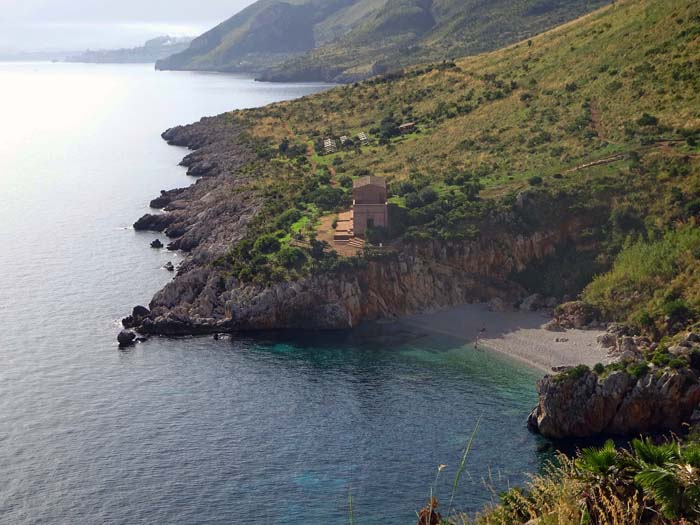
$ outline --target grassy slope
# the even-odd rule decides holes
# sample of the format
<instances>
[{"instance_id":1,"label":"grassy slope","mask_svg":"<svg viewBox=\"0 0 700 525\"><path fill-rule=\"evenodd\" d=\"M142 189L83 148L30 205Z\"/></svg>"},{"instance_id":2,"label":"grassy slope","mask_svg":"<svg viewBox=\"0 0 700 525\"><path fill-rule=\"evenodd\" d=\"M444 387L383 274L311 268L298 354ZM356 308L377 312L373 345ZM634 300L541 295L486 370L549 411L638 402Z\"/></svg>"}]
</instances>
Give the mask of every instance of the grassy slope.
<instances>
[{"instance_id":1,"label":"grassy slope","mask_svg":"<svg viewBox=\"0 0 700 525\"><path fill-rule=\"evenodd\" d=\"M679 222L692 219L684 211L700 193L700 149L685 136L700 129L700 7L690 0L626 1L610 6L537 37L488 54L406 71L400 78L379 78L298 100L230 114L248 125L261 157L259 188L271 198L254 236L286 228L275 221L281 212L293 206L313 224L320 215L348 202L344 181L365 171L386 177L395 193L392 201L403 205L412 197L398 183L411 179L416 191L427 185L435 190L438 200L430 205L412 204L408 220L409 234L447 239L473 236L483 215L494 209L509 209L514 195L542 177L538 190L571 202L574 208L600 215L598 228L589 233L598 246L600 267L608 266L627 239L656 237ZM355 133L374 129L372 145L327 156L306 153L321 137ZM378 129L386 116L418 122L419 133L377 141ZM455 172L483 185L479 202L465 196L466 191L451 179ZM277 146L285 139L304 153L295 157L279 156ZM250 261L232 256L234 267L244 266ZM588 163L611 158L615 161L587 167Z\"/></svg>"}]
</instances>

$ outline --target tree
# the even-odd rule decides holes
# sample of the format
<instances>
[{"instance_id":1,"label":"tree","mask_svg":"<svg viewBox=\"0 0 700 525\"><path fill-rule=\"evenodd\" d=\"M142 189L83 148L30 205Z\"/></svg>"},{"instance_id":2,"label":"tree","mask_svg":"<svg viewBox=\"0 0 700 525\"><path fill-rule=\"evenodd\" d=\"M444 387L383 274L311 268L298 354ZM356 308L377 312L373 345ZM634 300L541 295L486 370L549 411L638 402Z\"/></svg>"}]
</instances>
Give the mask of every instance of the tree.
<instances>
[{"instance_id":1,"label":"tree","mask_svg":"<svg viewBox=\"0 0 700 525\"><path fill-rule=\"evenodd\" d=\"M280 242L275 235L271 234L264 234L259 237L255 242L254 246L254 250L262 254L271 254L279 251L280 247Z\"/></svg>"}]
</instances>

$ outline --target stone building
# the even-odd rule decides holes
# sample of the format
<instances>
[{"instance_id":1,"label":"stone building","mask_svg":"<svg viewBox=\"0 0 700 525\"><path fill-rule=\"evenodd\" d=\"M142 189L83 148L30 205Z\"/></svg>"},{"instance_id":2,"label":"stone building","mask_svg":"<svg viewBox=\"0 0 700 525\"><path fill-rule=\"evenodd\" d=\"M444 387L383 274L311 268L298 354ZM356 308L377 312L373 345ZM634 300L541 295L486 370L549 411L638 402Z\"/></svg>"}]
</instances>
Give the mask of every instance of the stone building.
<instances>
[{"instance_id":1,"label":"stone building","mask_svg":"<svg viewBox=\"0 0 700 525\"><path fill-rule=\"evenodd\" d=\"M379 226L388 227L387 187L386 182L383 178L374 176L367 176L355 180L353 186L353 232L354 236L361 237L365 235L367 228Z\"/></svg>"}]
</instances>

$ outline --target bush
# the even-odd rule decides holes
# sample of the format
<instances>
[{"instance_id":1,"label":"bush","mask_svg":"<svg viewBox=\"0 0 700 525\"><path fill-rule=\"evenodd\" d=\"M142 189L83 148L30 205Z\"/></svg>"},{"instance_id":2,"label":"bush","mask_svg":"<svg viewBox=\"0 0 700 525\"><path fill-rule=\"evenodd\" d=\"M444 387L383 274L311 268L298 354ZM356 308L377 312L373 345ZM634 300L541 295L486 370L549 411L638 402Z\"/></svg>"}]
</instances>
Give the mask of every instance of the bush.
<instances>
[{"instance_id":1,"label":"bush","mask_svg":"<svg viewBox=\"0 0 700 525\"><path fill-rule=\"evenodd\" d=\"M599 375L603 374L605 370L605 366L601 363L597 363L594 367L593 369L595 373Z\"/></svg>"},{"instance_id":2,"label":"bush","mask_svg":"<svg viewBox=\"0 0 700 525\"><path fill-rule=\"evenodd\" d=\"M676 370L682 369L687 367L688 366L688 362L684 359L680 358L674 358L669 362L668 366Z\"/></svg>"},{"instance_id":3,"label":"bush","mask_svg":"<svg viewBox=\"0 0 700 525\"><path fill-rule=\"evenodd\" d=\"M412 193L416 193L416 188L414 184L410 181L402 181L392 186L392 193L399 196L403 196Z\"/></svg>"},{"instance_id":4,"label":"bush","mask_svg":"<svg viewBox=\"0 0 700 525\"><path fill-rule=\"evenodd\" d=\"M345 176L340 177L338 181L340 186L344 188L348 189L353 187L353 178L347 175L343 175Z\"/></svg>"},{"instance_id":5,"label":"bush","mask_svg":"<svg viewBox=\"0 0 700 525\"><path fill-rule=\"evenodd\" d=\"M528 179L528 183L532 186L538 186L542 184L544 179L540 176L533 176Z\"/></svg>"},{"instance_id":6,"label":"bush","mask_svg":"<svg viewBox=\"0 0 700 525\"><path fill-rule=\"evenodd\" d=\"M568 370L557 376L557 380L563 381L569 379L574 381L580 379L587 373L590 371L589 367L585 365L579 365L575 367Z\"/></svg>"},{"instance_id":7,"label":"bush","mask_svg":"<svg viewBox=\"0 0 700 525\"><path fill-rule=\"evenodd\" d=\"M651 361L654 365L660 368L664 368L668 365L672 358L671 354L668 353L664 350L657 350L652 356Z\"/></svg>"},{"instance_id":8,"label":"bush","mask_svg":"<svg viewBox=\"0 0 700 525\"><path fill-rule=\"evenodd\" d=\"M656 126L658 123L658 118L645 112L637 121L637 124L641 126Z\"/></svg>"},{"instance_id":9,"label":"bush","mask_svg":"<svg viewBox=\"0 0 700 525\"><path fill-rule=\"evenodd\" d=\"M682 323L689 321L692 317L692 311L683 299L676 299L664 304L663 308L663 312L671 324Z\"/></svg>"},{"instance_id":10,"label":"bush","mask_svg":"<svg viewBox=\"0 0 700 525\"><path fill-rule=\"evenodd\" d=\"M309 195L309 200L323 211L332 211L343 205L350 205L349 200L346 195L345 191L340 188L328 187L322 187L317 189Z\"/></svg>"},{"instance_id":11,"label":"bush","mask_svg":"<svg viewBox=\"0 0 700 525\"><path fill-rule=\"evenodd\" d=\"M649 370L647 361L643 360L628 366L627 372L632 376L638 379L642 378L647 374Z\"/></svg>"},{"instance_id":12,"label":"bush","mask_svg":"<svg viewBox=\"0 0 700 525\"><path fill-rule=\"evenodd\" d=\"M281 265L288 269L299 268L306 262L306 256L302 250L297 247L290 246L286 246L280 250L277 256L277 259Z\"/></svg>"},{"instance_id":13,"label":"bush","mask_svg":"<svg viewBox=\"0 0 700 525\"><path fill-rule=\"evenodd\" d=\"M279 239L273 234L264 234L258 238L255 242L253 247L255 251L261 254L270 254L275 253L279 250L281 245Z\"/></svg>"},{"instance_id":14,"label":"bush","mask_svg":"<svg viewBox=\"0 0 700 525\"><path fill-rule=\"evenodd\" d=\"M367 241L371 244L377 245L384 242L388 241L390 237L389 232L385 227L379 226L375 226L367 229L366 234Z\"/></svg>"},{"instance_id":15,"label":"bush","mask_svg":"<svg viewBox=\"0 0 700 525\"><path fill-rule=\"evenodd\" d=\"M410 193L405 195L405 201L406 207L410 209L414 209L422 207L422 201L418 194L414 192L415 193Z\"/></svg>"},{"instance_id":16,"label":"bush","mask_svg":"<svg viewBox=\"0 0 700 525\"><path fill-rule=\"evenodd\" d=\"M429 186L422 189L418 194L418 196L423 205L427 205L433 203L438 199L438 195L436 191L431 187Z\"/></svg>"},{"instance_id":17,"label":"bush","mask_svg":"<svg viewBox=\"0 0 700 525\"><path fill-rule=\"evenodd\" d=\"M281 230L288 230L291 226L302 218L302 213L298 209L292 208L282 213L279 217L276 222L276 226Z\"/></svg>"}]
</instances>

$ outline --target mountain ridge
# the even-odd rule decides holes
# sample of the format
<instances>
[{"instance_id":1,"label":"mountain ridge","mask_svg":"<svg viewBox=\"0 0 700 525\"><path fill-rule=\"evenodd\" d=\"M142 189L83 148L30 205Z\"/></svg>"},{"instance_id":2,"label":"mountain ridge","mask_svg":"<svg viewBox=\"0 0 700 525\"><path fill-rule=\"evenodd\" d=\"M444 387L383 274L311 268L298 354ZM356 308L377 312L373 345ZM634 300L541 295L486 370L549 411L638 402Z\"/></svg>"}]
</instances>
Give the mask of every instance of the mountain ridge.
<instances>
[{"instance_id":1,"label":"mountain ridge","mask_svg":"<svg viewBox=\"0 0 700 525\"><path fill-rule=\"evenodd\" d=\"M186 69L254 73L263 81L312 81L347 82L360 80L385 71L420 63L436 61L488 51L531 36L604 5L603 0L521 0L515 3L504 0L485 2L478 0L298 0L287 2L276 0L260 0L194 40L189 49L157 63L157 69Z\"/></svg>"}]
</instances>

